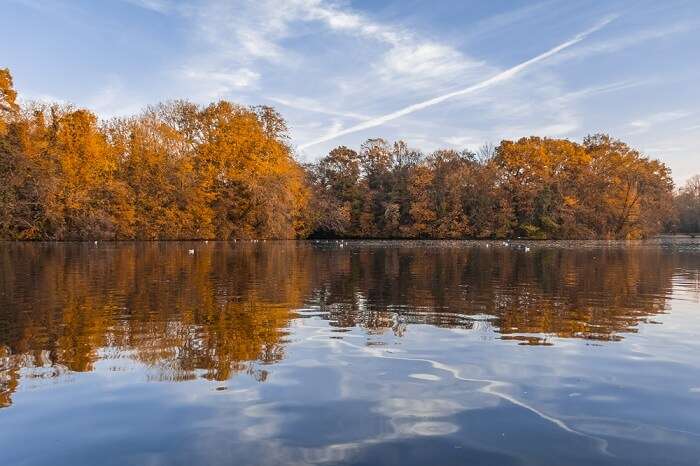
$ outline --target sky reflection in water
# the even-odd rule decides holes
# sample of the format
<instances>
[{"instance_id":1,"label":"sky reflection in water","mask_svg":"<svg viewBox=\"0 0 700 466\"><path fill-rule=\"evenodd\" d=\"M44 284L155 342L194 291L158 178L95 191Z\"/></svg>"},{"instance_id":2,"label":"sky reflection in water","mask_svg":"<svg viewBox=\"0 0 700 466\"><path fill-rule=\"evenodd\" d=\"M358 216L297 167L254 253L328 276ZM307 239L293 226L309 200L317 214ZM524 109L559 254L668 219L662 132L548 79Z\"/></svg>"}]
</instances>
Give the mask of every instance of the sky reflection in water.
<instances>
[{"instance_id":1,"label":"sky reflection in water","mask_svg":"<svg viewBox=\"0 0 700 466\"><path fill-rule=\"evenodd\" d=\"M700 458L700 342L700 242L693 240L663 240L641 243L530 243L526 252L524 243L414 242L317 242L1 244L0 251L0 455L2 464L34 465L53 464L396 464L697 465Z\"/></svg>"}]
</instances>

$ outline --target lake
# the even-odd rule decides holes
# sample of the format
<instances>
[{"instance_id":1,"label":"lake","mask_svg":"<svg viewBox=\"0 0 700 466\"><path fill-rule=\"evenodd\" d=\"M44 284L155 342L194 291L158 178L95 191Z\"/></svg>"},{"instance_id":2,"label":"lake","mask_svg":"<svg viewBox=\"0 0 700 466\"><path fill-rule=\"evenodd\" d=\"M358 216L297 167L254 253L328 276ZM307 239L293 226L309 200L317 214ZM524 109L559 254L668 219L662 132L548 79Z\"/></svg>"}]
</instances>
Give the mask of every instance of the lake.
<instances>
[{"instance_id":1,"label":"lake","mask_svg":"<svg viewBox=\"0 0 700 466\"><path fill-rule=\"evenodd\" d=\"M660 239L643 242L424 242L380 241L77 243L0 243L0 465L291 465L318 464L379 465L700 465L700 239Z\"/></svg>"}]
</instances>

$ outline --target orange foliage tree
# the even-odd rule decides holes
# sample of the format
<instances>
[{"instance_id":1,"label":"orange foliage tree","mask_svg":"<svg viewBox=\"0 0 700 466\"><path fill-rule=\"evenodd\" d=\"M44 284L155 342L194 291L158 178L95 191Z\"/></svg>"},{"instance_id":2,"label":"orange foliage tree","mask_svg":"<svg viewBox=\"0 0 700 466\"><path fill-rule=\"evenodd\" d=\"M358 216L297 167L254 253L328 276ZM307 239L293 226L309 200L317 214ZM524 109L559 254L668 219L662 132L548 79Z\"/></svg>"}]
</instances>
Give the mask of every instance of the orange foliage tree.
<instances>
[{"instance_id":1,"label":"orange foliage tree","mask_svg":"<svg viewBox=\"0 0 700 466\"><path fill-rule=\"evenodd\" d=\"M17 105L9 71L0 70L0 235L4 239L116 239L293 238L303 235L307 228L306 215L309 196L305 171L294 158L288 142L286 122L270 107L247 108L223 100L203 107L182 100L147 108L141 115L100 123L92 112L67 106L32 105L21 110Z\"/></svg>"}]
</instances>

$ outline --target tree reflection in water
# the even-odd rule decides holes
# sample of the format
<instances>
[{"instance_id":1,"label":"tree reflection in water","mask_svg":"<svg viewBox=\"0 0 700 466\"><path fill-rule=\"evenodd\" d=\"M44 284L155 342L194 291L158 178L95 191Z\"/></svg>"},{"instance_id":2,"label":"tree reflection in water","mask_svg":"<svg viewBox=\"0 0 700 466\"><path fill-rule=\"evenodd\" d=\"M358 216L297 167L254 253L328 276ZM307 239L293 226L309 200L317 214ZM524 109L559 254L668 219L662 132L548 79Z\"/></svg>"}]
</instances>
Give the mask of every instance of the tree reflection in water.
<instances>
[{"instance_id":1,"label":"tree reflection in water","mask_svg":"<svg viewBox=\"0 0 700 466\"><path fill-rule=\"evenodd\" d=\"M99 360L125 361L146 366L152 380L182 381L200 377L221 381L243 371L263 382L267 376L265 366L282 360L292 320L299 317L297 309L310 309L327 320L341 338L343 329L360 327L370 334L392 332L400 338L414 323L485 331L522 344L554 344L555 337L615 341L666 310L676 271L698 271L696 255L678 254L660 247L559 246L543 245L526 252L524 248L456 242L350 243L341 249L336 242L234 242L226 243L3 244L0 249L0 406L8 406L21 377L57 377L64 373L92 371Z\"/></svg>"}]
</instances>

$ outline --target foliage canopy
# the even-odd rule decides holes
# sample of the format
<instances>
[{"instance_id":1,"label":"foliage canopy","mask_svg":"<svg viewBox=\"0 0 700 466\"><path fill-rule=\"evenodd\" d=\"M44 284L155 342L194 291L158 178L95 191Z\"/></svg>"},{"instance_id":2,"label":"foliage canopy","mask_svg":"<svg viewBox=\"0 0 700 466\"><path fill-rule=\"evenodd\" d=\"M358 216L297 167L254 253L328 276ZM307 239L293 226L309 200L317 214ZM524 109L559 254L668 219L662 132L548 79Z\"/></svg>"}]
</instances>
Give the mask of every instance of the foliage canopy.
<instances>
[{"instance_id":1,"label":"foliage canopy","mask_svg":"<svg viewBox=\"0 0 700 466\"><path fill-rule=\"evenodd\" d=\"M335 237L372 238L497 238L516 237L560 239L631 239L652 236L673 223L683 232L700 229L700 184L697 179L677 195L674 209L673 186L667 166L606 135L592 135L578 143L567 140L531 137L501 143L478 154L467 151L441 150L425 155L403 143L371 138L357 150L339 146L315 163L303 166L295 159L284 119L271 107L244 107L224 100L204 106L178 100L146 108L140 115L102 122L90 111L63 105L30 104L20 109L9 70L0 69L0 238L50 240L87 239L201 239Z\"/></svg>"}]
</instances>

